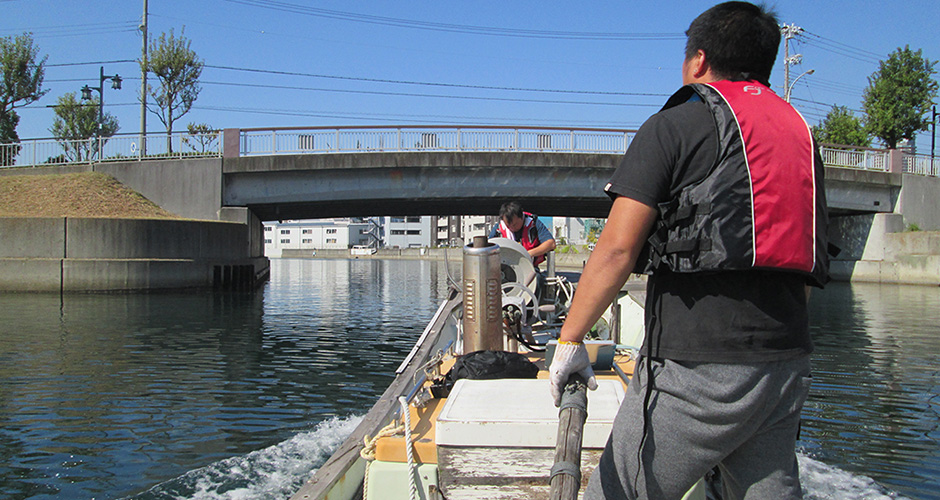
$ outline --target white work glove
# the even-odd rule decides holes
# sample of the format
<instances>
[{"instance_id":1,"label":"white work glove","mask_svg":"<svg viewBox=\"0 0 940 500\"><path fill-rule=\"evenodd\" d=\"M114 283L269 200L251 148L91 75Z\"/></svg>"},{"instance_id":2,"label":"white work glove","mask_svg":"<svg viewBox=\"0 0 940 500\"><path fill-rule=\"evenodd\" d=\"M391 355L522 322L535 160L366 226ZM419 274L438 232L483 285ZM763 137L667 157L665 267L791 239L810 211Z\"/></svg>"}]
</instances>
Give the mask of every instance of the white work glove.
<instances>
[{"instance_id":1,"label":"white work glove","mask_svg":"<svg viewBox=\"0 0 940 500\"><path fill-rule=\"evenodd\" d=\"M579 373L586 381L589 389L596 390L598 386L596 380L587 351L583 343L559 342L556 347L549 370L549 376L551 391L556 407L560 405L563 392L570 376L575 373Z\"/></svg>"}]
</instances>

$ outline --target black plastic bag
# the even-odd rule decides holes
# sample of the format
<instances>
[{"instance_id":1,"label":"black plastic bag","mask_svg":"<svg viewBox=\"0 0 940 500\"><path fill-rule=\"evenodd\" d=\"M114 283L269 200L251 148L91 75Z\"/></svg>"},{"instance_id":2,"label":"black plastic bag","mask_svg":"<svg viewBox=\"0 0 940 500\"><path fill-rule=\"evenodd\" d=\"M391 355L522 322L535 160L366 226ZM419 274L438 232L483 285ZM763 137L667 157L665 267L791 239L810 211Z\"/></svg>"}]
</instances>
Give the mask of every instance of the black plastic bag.
<instances>
[{"instance_id":1,"label":"black plastic bag","mask_svg":"<svg viewBox=\"0 0 940 500\"><path fill-rule=\"evenodd\" d=\"M475 351L458 357L452 369L446 374L442 383L432 386L432 394L436 397L446 397L457 380L464 379L480 380L514 378L537 378L538 366L533 363L524 355L505 351Z\"/></svg>"}]
</instances>

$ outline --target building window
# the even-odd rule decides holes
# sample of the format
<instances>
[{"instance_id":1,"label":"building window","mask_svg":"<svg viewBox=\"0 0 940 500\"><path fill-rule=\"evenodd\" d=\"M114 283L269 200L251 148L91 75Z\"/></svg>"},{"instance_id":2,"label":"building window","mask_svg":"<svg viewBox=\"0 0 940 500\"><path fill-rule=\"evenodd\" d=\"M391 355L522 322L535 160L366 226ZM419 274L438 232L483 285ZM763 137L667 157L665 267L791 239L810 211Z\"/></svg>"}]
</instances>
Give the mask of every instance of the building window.
<instances>
[{"instance_id":1,"label":"building window","mask_svg":"<svg viewBox=\"0 0 940 500\"><path fill-rule=\"evenodd\" d=\"M412 223L419 223L421 222L421 218L419 217L407 217L407 222Z\"/></svg>"},{"instance_id":2,"label":"building window","mask_svg":"<svg viewBox=\"0 0 940 500\"><path fill-rule=\"evenodd\" d=\"M405 218L403 217L390 217L390 222L393 223L401 223L405 222Z\"/></svg>"},{"instance_id":3,"label":"building window","mask_svg":"<svg viewBox=\"0 0 940 500\"><path fill-rule=\"evenodd\" d=\"M312 234L313 232L313 230L311 229L303 229L302 232L304 234Z\"/></svg>"},{"instance_id":4,"label":"building window","mask_svg":"<svg viewBox=\"0 0 940 500\"><path fill-rule=\"evenodd\" d=\"M290 234L290 230L288 229L282 229L281 231L280 229L280 234L284 235L285 234Z\"/></svg>"},{"instance_id":5,"label":"building window","mask_svg":"<svg viewBox=\"0 0 940 500\"><path fill-rule=\"evenodd\" d=\"M290 239L281 239L280 242L282 244L288 244L290 243Z\"/></svg>"},{"instance_id":6,"label":"building window","mask_svg":"<svg viewBox=\"0 0 940 500\"><path fill-rule=\"evenodd\" d=\"M327 240L326 238L326 243L330 244L331 243L335 244L336 242L337 244L337 239L335 238L328 238Z\"/></svg>"},{"instance_id":7,"label":"building window","mask_svg":"<svg viewBox=\"0 0 940 500\"><path fill-rule=\"evenodd\" d=\"M264 242L266 244L270 244L274 241L271 239L265 239Z\"/></svg>"},{"instance_id":8,"label":"building window","mask_svg":"<svg viewBox=\"0 0 940 500\"><path fill-rule=\"evenodd\" d=\"M302 243L306 244L310 244L314 241L311 239L302 239Z\"/></svg>"},{"instance_id":9,"label":"building window","mask_svg":"<svg viewBox=\"0 0 940 500\"><path fill-rule=\"evenodd\" d=\"M333 228L331 229L327 229L326 232L328 234L335 234L337 233L337 229Z\"/></svg>"},{"instance_id":10,"label":"building window","mask_svg":"<svg viewBox=\"0 0 940 500\"><path fill-rule=\"evenodd\" d=\"M264 230L267 232L268 231L273 231L273 227L271 226L265 226Z\"/></svg>"},{"instance_id":11,"label":"building window","mask_svg":"<svg viewBox=\"0 0 940 500\"><path fill-rule=\"evenodd\" d=\"M420 235L422 231L418 230L408 230L407 233L409 235Z\"/></svg>"},{"instance_id":12,"label":"building window","mask_svg":"<svg viewBox=\"0 0 940 500\"><path fill-rule=\"evenodd\" d=\"M391 229L390 234L394 236L399 235L405 235L405 231L403 230L392 230Z\"/></svg>"}]
</instances>

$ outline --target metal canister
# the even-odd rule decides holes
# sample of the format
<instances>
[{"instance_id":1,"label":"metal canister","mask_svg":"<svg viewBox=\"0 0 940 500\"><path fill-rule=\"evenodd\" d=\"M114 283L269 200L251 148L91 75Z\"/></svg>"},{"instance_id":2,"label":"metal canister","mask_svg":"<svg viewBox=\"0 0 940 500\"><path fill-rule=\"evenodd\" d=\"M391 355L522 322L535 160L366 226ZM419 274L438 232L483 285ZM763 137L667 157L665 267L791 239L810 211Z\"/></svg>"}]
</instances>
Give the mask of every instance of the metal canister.
<instances>
[{"instance_id":1,"label":"metal canister","mask_svg":"<svg viewBox=\"0 0 940 500\"><path fill-rule=\"evenodd\" d=\"M473 243L463 248L463 354L481 350L503 350L502 333L500 259L499 246L489 242L485 236L474 237Z\"/></svg>"}]
</instances>

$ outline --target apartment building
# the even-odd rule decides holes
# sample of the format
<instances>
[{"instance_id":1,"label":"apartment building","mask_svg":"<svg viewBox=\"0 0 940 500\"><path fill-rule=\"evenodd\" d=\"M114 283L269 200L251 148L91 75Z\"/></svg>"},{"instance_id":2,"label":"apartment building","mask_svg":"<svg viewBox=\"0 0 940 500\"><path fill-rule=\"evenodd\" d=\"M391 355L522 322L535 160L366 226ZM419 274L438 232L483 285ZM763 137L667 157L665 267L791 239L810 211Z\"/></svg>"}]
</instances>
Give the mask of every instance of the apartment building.
<instances>
[{"instance_id":1,"label":"apartment building","mask_svg":"<svg viewBox=\"0 0 940 500\"><path fill-rule=\"evenodd\" d=\"M424 216L390 217L380 217L384 233L383 240L383 247L391 248L431 247L436 240L437 229L436 224L436 217Z\"/></svg>"},{"instance_id":2,"label":"apartment building","mask_svg":"<svg viewBox=\"0 0 940 500\"><path fill-rule=\"evenodd\" d=\"M367 221L348 219L319 219L315 220L272 222L264 222L264 235L265 254L269 257L280 257L284 249L348 249L355 245L368 245L374 242L374 237L369 234L374 233L373 224Z\"/></svg>"}]
</instances>

